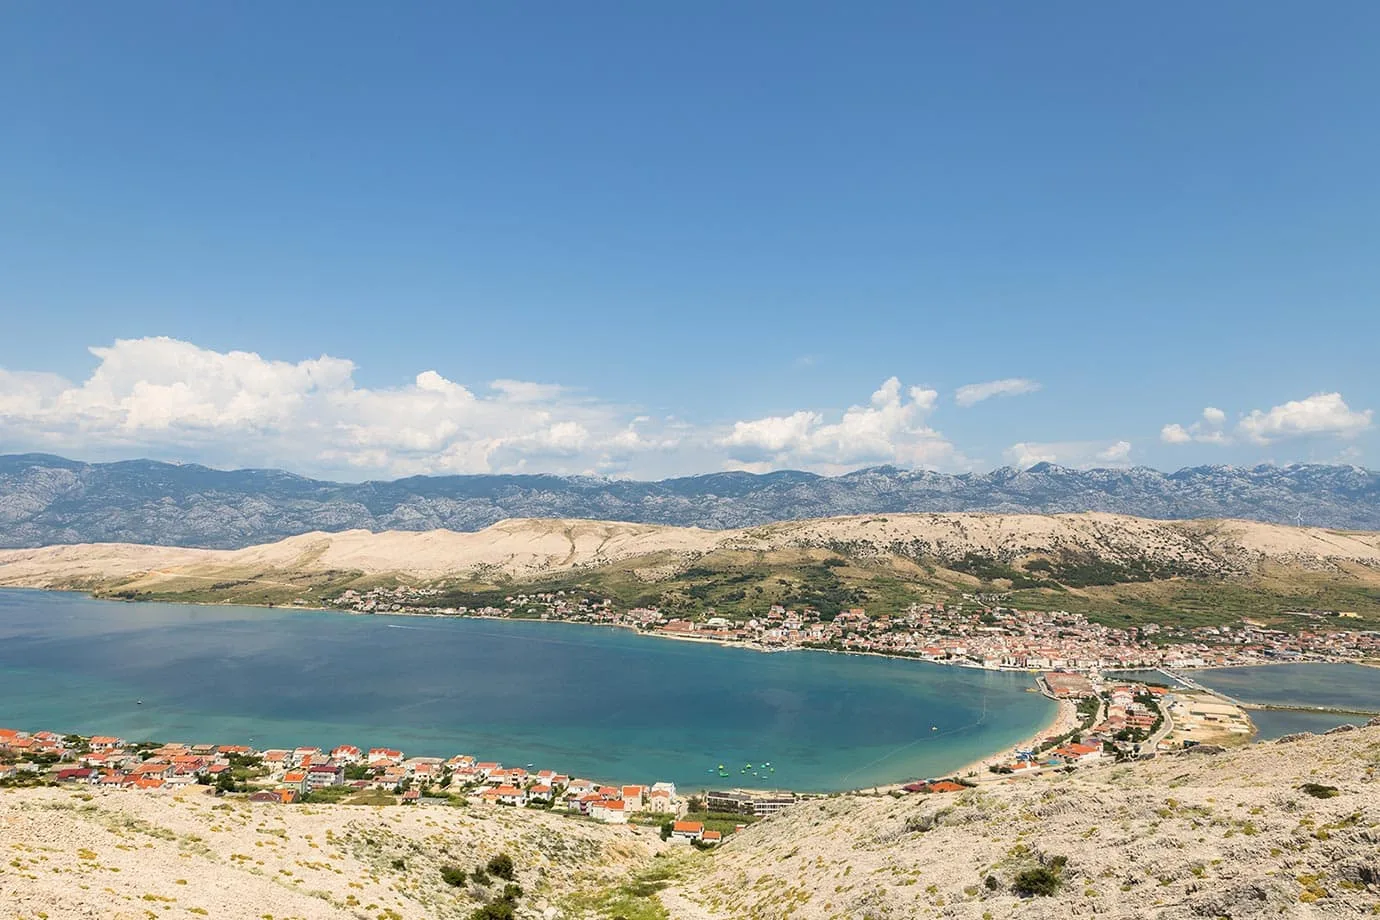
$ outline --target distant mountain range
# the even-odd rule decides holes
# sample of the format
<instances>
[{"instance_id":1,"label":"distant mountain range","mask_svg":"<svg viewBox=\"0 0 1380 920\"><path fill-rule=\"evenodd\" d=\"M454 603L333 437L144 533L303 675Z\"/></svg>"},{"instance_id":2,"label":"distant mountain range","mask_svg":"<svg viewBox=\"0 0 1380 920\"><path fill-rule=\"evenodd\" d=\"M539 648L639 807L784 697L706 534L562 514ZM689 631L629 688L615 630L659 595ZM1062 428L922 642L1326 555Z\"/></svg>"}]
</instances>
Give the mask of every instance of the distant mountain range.
<instances>
[{"instance_id":1,"label":"distant mountain range","mask_svg":"<svg viewBox=\"0 0 1380 920\"><path fill-rule=\"evenodd\" d=\"M1351 466L1303 465L1252 467L1200 466L1168 474L1146 468L1076 470L1049 464L960 475L877 467L831 478L792 470L761 475L733 472L647 482L541 475L481 475L408 478L389 482L341 483L315 480L276 470L222 470L144 460L92 464L42 454L0 455L0 547L27 547L80 542L123 542L213 548L241 548L315 530L477 530L509 517L585 518L723 529L753 526L777 521L854 514L953 511L1054 513L1104 511L1161 519L1230 518L1380 531L1380 473Z\"/></svg>"}]
</instances>

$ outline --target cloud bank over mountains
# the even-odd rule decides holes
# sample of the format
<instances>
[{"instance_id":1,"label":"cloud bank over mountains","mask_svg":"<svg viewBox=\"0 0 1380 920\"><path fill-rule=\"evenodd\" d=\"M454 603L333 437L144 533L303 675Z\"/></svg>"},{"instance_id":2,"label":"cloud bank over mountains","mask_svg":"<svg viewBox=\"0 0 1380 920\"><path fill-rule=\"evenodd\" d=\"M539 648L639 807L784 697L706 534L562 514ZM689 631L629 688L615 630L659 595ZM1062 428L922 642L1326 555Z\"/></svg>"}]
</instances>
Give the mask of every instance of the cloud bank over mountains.
<instances>
[{"instance_id":1,"label":"cloud bank over mountains","mask_svg":"<svg viewBox=\"0 0 1380 920\"><path fill-rule=\"evenodd\" d=\"M865 401L840 410L805 408L754 418L697 423L588 395L557 384L505 379L469 387L428 369L401 385L377 388L359 385L353 360L326 355L295 361L271 360L247 351L219 352L167 337L128 339L89 349L97 364L86 379L77 383L54 373L0 369L0 449L45 451L111 458L154 455L224 466L271 466L357 478L451 473L546 472L645 477L737 468L756 472L790 468L832 474L879 464L957 472L997 465L961 448L934 424L943 404L938 390L889 377ZM1268 445L1305 438L1350 441L1372 428L1372 410L1353 410L1336 391L1242 413L1231 426L1224 411L1210 406L1193 423L1164 425L1159 439L1166 444ZM1020 441L1003 450L1000 461L1023 468L1045 461L1071 466L1128 466L1137 458L1132 439L1116 436L1104 440ZM964 385L953 391L953 405L974 413L987 400L1031 394L1042 389L1038 381L1014 377Z\"/></svg>"},{"instance_id":2,"label":"cloud bank over mountains","mask_svg":"<svg viewBox=\"0 0 1380 920\"><path fill-rule=\"evenodd\" d=\"M1233 430L1228 430L1226 413L1215 407L1206 407L1198 420L1186 426L1176 423L1166 424L1161 431L1161 440L1169 444L1204 443L1223 445L1246 443L1262 446L1286 440L1307 437L1327 437L1345 440L1354 438L1372 427L1373 410L1355 411L1349 407L1339 392L1313 394L1305 399L1290 401L1267 410L1255 409L1241 417Z\"/></svg>"}]
</instances>

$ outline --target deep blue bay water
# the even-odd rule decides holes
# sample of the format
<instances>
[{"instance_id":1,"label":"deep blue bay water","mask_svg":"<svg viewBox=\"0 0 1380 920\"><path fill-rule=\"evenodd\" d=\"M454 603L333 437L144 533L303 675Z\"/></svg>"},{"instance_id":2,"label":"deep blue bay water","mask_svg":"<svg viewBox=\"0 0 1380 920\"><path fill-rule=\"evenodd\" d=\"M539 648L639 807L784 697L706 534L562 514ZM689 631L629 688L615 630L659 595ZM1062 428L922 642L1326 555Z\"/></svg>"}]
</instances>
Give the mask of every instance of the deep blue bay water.
<instances>
[{"instance_id":1,"label":"deep blue bay water","mask_svg":"<svg viewBox=\"0 0 1380 920\"><path fill-rule=\"evenodd\" d=\"M359 745L400 747L411 755L469 754L517 765L529 763L591 778L635 782L671 780L689 789L729 785L832 791L942 774L1036 734L1054 715L1054 703L1033 692L1029 676L891 659L800 651L770 654L641 636L629 631L554 623L419 617L356 616L312 611L110 602L70 593L0 590L0 726L191 742L250 743L258 747ZM739 773L742 764L771 761L776 772L757 777ZM722 763L732 772L727 780L706 772Z\"/></svg>"}]
</instances>

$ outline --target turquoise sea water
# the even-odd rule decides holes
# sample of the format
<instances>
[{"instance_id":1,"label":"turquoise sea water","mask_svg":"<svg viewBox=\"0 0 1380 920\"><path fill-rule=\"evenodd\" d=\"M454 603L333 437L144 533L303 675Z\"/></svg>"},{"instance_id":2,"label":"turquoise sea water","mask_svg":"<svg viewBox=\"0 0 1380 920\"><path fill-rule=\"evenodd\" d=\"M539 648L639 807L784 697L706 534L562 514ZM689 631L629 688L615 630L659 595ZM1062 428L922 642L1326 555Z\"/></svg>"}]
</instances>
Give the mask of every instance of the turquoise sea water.
<instances>
[{"instance_id":1,"label":"turquoise sea water","mask_svg":"<svg viewBox=\"0 0 1380 920\"><path fill-rule=\"evenodd\" d=\"M351 744L400 747L410 754L444 756L459 753L611 780L671 780L686 788L736 785L830 791L942 774L1032 735L1052 718L1054 703L1025 689L1033 685L1027 675L955 668L921 662L801 651L769 654L640 636L629 631L554 623L373 616L231 607L115 603L64 593L0 590L0 726L121 735L127 738L283 746ZM716 775L720 762L730 769L729 779ZM739 772L750 762L762 775Z\"/></svg>"}]
</instances>

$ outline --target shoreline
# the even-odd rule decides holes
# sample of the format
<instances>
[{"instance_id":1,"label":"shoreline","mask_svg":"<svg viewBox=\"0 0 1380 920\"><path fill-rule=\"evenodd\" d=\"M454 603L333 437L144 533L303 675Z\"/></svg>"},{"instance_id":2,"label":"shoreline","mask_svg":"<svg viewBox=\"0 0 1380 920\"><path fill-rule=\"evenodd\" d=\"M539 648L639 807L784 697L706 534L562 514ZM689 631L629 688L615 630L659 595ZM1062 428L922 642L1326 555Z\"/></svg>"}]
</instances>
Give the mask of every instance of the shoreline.
<instances>
[{"instance_id":1,"label":"shoreline","mask_svg":"<svg viewBox=\"0 0 1380 920\"><path fill-rule=\"evenodd\" d=\"M79 594L96 601L148 602L203 607L237 607L288 612L301 611L352 616L425 618L455 620L464 619L491 621L554 623L570 626L589 626L628 630L637 636L740 649L766 654L803 651L902 660L970 670L1037 675L1043 670L1008 666L989 667L967 660L939 659L869 650L830 648L813 646L768 647L755 643L644 630L634 624L533 617L494 616L471 613L450 613L414 610L406 611L364 612L324 606L255 604L238 602L178 601L138 598L98 597L87 589L0 585L2 590L31 590L47 593L58 592ZM1047 737L1063 734L1078 726L1077 706L1066 700L1056 700L1056 709L1047 723L1022 741L984 755L957 768L950 775L961 776L975 772L982 773L990 764L1012 760L1017 749L1031 748ZM1352 663L1367 664L1371 662L1310 660L1287 662L1247 662L1235 665L1179 667L1173 670L1189 671L1291 664ZM906 778L879 786L855 787L818 794L847 794L879 789L894 790L916 779ZM1125 671L1161 671L1163 666L1141 666L1102 670L1105 675Z\"/></svg>"},{"instance_id":2,"label":"shoreline","mask_svg":"<svg viewBox=\"0 0 1380 920\"><path fill-rule=\"evenodd\" d=\"M533 617L505 617L470 614L454 614L408 611L392 611L381 613L366 613L335 608L232 603L186 602L97 597L91 591L69 588L45 588L0 586L0 590L31 590L39 592L79 594L93 601L135 603L169 603L200 607L237 607L288 612L305 611L363 617L397 617L560 624L564 626L588 626L628 630L636 636L693 643L703 646L717 646L770 654L778 652L809 652L860 656L902 660L943 667L957 667L972 671L1037 674L1038 670L1018 668L985 668L979 665L870 651L832 649L806 646L786 648L765 648L754 644L688 636L659 634L654 631L644 631L630 624L587 622ZM803 790L809 795L853 794L877 787L852 787L831 790ZM1037 739L1044 737L1060 724L1061 709L1057 709L1049 722L1033 735ZM898 788L916 779L907 776L888 783L886 788ZM984 763L1015 748L1009 747L985 756L979 763ZM739 788L731 783L734 777L726 777L730 788Z\"/></svg>"},{"instance_id":3,"label":"shoreline","mask_svg":"<svg viewBox=\"0 0 1380 920\"><path fill-rule=\"evenodd\" d=\"M1064 734L1077 728L1080 723L1076 704L1070 699L1056 699L1056 709L1049 723L1040 731L1016 744L963 766L955 775L965 776L970 772L977 772L981 778L982 773L990 764L1007 762L1014 759L1016 751L1022 749L1032 749L1047 738Z\"/></svg>"}]
</instances>

